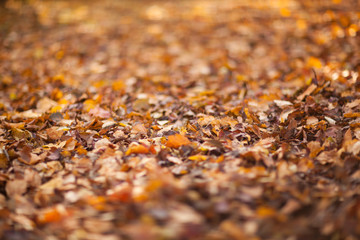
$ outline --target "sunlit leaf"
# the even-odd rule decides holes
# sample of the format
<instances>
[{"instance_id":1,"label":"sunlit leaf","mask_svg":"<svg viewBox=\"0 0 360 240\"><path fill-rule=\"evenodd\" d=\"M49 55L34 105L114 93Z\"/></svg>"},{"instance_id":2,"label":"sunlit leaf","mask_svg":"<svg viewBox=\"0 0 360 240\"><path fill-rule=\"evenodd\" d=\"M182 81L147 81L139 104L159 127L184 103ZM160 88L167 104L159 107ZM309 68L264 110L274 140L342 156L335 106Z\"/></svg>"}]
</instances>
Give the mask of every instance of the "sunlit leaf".
<instances>
[{"instance_id":1,"label":"sunlit leaf","mask_svg":"<svg viewBox=\"0 0 360 240\"><path fill-rule=\"evenodd\" d=\"M179 148L181 146L190 144L191 142L188 138L184 136L179 134L174 134L176 135L170 135L168 138L168 142L167 140L166 146L172 148Z\"/></svg>"}]
</instances>

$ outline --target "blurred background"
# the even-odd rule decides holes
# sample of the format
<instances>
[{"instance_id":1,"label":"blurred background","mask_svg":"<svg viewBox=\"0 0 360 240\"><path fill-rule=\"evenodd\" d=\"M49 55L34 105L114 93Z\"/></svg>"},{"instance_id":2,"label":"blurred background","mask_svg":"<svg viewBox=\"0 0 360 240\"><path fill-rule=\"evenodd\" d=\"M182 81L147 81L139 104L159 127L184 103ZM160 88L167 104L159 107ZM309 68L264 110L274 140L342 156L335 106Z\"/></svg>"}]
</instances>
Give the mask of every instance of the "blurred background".
<instances>
[{"instance_id":1,"label":"blurred background","mask_svg":"<svg viewBox=\"0 0 360 240\"><path fill-rule=\"evenodd\" d=\"M8 0L1 1L0 28L0 73L2 77L40 83L49 77L57 77L73 87L87 87L93 84L108 84L108 82L136 77L147 81L160 90L173 83L188 86L194 83L210 86L211 89L221 89L222 81L251 86L251 80L256 80L258 86L269 84L276 88L288 81L301 85L313 74L311 68L330 77L340 76L345 69L357 70L359 65L359 26L360 10L359 0L306 0L302 1L290 0L255 1L235 0L157 1L124 0L114 1L70 1Z\"/></svg>"}]
</instances>

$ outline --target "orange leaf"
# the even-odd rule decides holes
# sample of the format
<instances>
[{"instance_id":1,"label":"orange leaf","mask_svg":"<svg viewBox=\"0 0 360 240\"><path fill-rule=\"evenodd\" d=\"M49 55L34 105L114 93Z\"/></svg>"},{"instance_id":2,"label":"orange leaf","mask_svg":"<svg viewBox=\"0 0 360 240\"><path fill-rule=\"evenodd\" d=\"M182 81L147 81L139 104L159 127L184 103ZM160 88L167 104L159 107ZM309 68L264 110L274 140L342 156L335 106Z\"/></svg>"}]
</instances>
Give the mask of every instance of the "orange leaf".
<instances>
[{"instance_id":1,"label":"orange leaf","mask_svg":"<svg viewBox=\"0 0 360 240\"><path fill-rule=\"evenodd\" d=\"M290 17L291 15L291 11L289 9L285 8L281 8L280 11L281 16L286 17Z\"/></svg>"},{"instance_id":2,"label":"orange leaf","mask_svg":"<svg viewBox=\"0 0 360 240\"><path fill-rule=\"evenodd\" d=\"M150 149L146 146L139 144L141 145L136 145L130 146L128 150L127 150L125 154L128 155L133 154L131 153L140 154L145 154L149 153Z\"/></svg>"},{"instance_id":3,"label":"orange leaf","mask_svg":"<svg viewBox=\"0 0 360 240\"><path fill-rule=\"evenodd\" d=\"M308 58L307 65L308 67L317 68L321 68L322 66L321 60L317 58L313 57L309 57L311 58Z\"/></svg>"},{"instance_id":4,"label":"orange leaf","mask_svg":"<svg viewBox=\"0 0 360 240\"><path fill-rule=\"evenodd\" d=\"M85 149L81 146L82 147L77 148L76 151L79 155L86 155L87 154L87 150Z\"/></svg>"},{"instance_id":5,"label":"orange leaf","mask_svg":"<svg viewBox=\"0 0 360 240\"><path fill-rule=\"evenodd\" d=\"M145 189L147 190L145 191L152 192L153 192L160 188L163 184L164 183L160 180L156 179L157 180L153 180L149 181L149 182Z\"/></svg>"},{"instance_id":6,"label":"orange leaf","mask_svg":"<svg viewBox=\"0 0 360 240\"><path fill-rule=\"evenodd\" d=\"M96 209L100 211L105 209L106 198L102 196L92 196L87 199L88 204L92 206Z\"/></svg>"},{"instance_id":7,"label":"orange leaf","mask_svg":"<svg viewBox=\"0 0 360 240\"><path fill-rule=\"evenodd\" d=\"M166 144L167 147L176 148L178 148L183 145L187 145L191 143L191 141L186 137L182 135L178 134L174 135L169 136L168 140Z\"/></svg>"},{"instance_id":8,"label":"orange leaf","mask_svg":"<svg viewBox=\"0 0 360 240\"><path fill-rule=\"evenodd\" d=\"M358 112L352 112L348 113L344 113L346 114L342 115L346 118L355 118L360 117L360 113Z\"/></svg>"},{"instance_id":9,"label":"orange leaf","mask_svg":"<svg viewBox=\"0 0 360 240\"><path fill-rule=\"evenodd\" d=\"M149 147L149 151L153 154L156 154L157 152L154 145L152 145Z\"/></svg>"},{"instance_id":10,"label":"orange leaf","mask_svg":"<svg viewBox=\"0 0 360 240\"><path fill-rule=\"evenodd\" d=\"M131 201L132 195L132 188L129 186L123 186L122 188L117 190L109 196L109 200L112 201L129 202Z\"/></svg>"},{"instance_id":11,"label":"orange leaf","mask_svg":"<svg viewBox=\"0 0 360 240\"><path fill-rule=\"evenodd\" d=\"M263 218L274 216L276 213L277 212L273 209L268 207L262 206L261 206L257 209L256 213L257 211L257 214L261 217L265 217Z\"/></svg>"},{"instance_id":12,"label":"orange leaf","mask_svg":"<svg viewBox=\"0 0 360 240\"><path fill-rule=\"evenodd\" d=\"M220 155L222 156L219 156L216 160L217 163L223 162L224 160L224 155Z\"/></svg>"},{"instance_id":13,"label":"orange leaf","mask_svg":"<svg viewBox=\"0 0 360 240\"><path fill-rule=\"evenodd\" d=\"M58 222L62 220L62 219L70 214L66 209L62 209L58 207L53 207L43 212L39 215L37 219L40 224L51 223Z\"/></svg>"}]
</instances>

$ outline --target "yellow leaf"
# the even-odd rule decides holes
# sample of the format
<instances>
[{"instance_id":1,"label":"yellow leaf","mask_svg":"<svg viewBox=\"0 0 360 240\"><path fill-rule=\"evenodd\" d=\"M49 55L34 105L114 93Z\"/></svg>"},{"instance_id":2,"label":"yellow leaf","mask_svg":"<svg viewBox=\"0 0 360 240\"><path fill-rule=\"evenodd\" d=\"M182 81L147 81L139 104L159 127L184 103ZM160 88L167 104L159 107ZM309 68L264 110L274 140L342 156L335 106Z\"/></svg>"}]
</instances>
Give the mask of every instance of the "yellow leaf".
<instances>
[{"instance_id":1,"label":"yellow leaf","mask_svg":"<svg viewBox=\"0 0 360 240\"><path fill-rule=\"evenodd\" d=\"M63 98L59 100L58 103L59 104L64 105L69 104L69 101L66 99Z\"/></svg>"},{"instance_id":2,"label":"yellow leaf","mask_svg":"<svg viewBox=\"0 0 360 240\"><path fill-rule=\"evenodd\" d=\"M306 30L307 28L307 22L305 21L306 20L300 19L296 21L297 28L301 30Z\"/></svg>"},{"instance_id":3,"label":"yellow leaf","mask_svg":"<svg viewBox=\"0 0 360 240\"><path fill-rule=\"evenodd\" d=\"M191 156L187 159L194 161L204 161L208 158L206 156L202 155L195 155Z\"/></svg>"},{"instance_id":4,"label":"yellow leaf","mask_svg":"<svg viewBox=\"0 0 360 240\"><path fill-rule=\"evenodd\" d=\"M16 100L17 96L16 93L10 93L9 98L12 100Z\"/></svg>"},{"instance_id":5,"label":"yellow leaf","mask_svg":"<svg viewBox=\"0 0 360 240\"><path fill-rule=\"evenodd\" d=\"M121 80L116 80L118 81L114 81L112 84L112 89L115 91L119 91L125 88L125 85L123 81Z\"/></svg>"},{"instance_id":6,"label":"yellow leaf","mask_svg":"<svg viewBox=\"0 0 360 240\"><path fill-rule=\"evenodd\" d=\"M251 119L251 116L249 111L248 108L244 108L244 112L247 118L250 119Z\"/></svg>"},{"instance_id":7,"label":"yellow leaf","mask_svg":"<svg viewBox=\"0 0 360 240\"><path fill-rule=\"evenodd\" d=\"M291 11L289 9L285 8L281 8L280 11L281 16L286 17L290 17L291 15Z\"/></svg>"},{"instance_id":8,"label":"yellow leaf","mask_svg":"<svg viewBox=\"0 0 360 240\"><path fill-rule=\"evenodd\" d=\"M215 92L215 90L207 90L200 92L199 95L202 96L210 96L214 94Z\"/></svg>"},{"instance_id":9,"label":"yellow leaf","mask_svg":"<svg viewBox=\"0 0 360 240\"><path fill-rule=\"evenodd\" d=\"M314 57L313 58L312 56L308 58L307 65L309 67L317 68L321 68L322 67L322 63L321 62L318 58Z\"/></svg>"},{"instance_id":10,"label":"yellow leaf","mask_svg":"<svg viewBox=\"0 0 360 240\"><path fill-rule=\"evenodd\" d=\"M75 151L80 155L86 155L87 154L87 150L81 147L80 147Z\"/></svg>"},{"instance_id":11,"label":"yellow leaf","mask_svg":"<svg viewBox=\"0 0 360 240\"><path fill-rule=\"evenodd\" d=\"M59 105L52 107L50 111L51 113L60 112L63 108L63 106Z\"/></svg>"},{"instance_id":12,"label":"yellow leaf","mask_svg":"<svg viewBox=\"0 0 360 240\"><path fill-rule=\"evenodd\" d=\"M66 150L65 150L61 152L61 155L64 157L70 157L71 156L71 152Z\"/></svg>"},{"instance_id":13,"label":"yellow leaf","mask_svg":"<svg viewBox=\"0 0 360 240\"><path fill-rule=\"evenodd\" d=\"M84 101L84 110L88 112L89 111L94 108L95 108L96 104L97 103L93 100L91 99L87 99L89 100Z\"/></svg>"},{"instance_id":14,"label":"yellow leaf","mask_svg":"<svg viewBox=\"0 0 360 240\"><path fill-rule=\"evenodd\" d=\"M60 74L55 76L51 79L55 82L58 82L56 81L63 83L65 82L65 78L64 75Z\"/></svg>"},{"instance_id":15,"label":"yellow leaf","mask_svg":"<svg viewBox=\"0 0 360 240\"><path fill-rule=\"evenodd\" d=\"M100 88L106 85L106 81L104 80L98 80L100 81L95 81L97 82L92 83L92 86L96 88Z\"/></svg>"}]
</instances>

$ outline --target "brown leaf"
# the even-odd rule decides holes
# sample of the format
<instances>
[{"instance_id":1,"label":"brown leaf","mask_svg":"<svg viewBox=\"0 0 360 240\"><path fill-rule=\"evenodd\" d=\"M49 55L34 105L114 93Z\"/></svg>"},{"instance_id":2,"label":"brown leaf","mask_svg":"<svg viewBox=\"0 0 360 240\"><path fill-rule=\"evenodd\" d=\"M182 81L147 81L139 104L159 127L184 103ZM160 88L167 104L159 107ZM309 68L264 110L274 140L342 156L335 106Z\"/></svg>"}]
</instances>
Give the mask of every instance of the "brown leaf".
<instances>
[{"instance_id":1,"label":"brown leaf","mask_svg":"<svg viewBox=\"0 0 360 240\"><path fill-rule=\"evenodd\" d=\"M96 233L105 233L113 229L114 227L112 222L104 220L91 218L89 219L85 219L84 224L84 228L91 232Z\"/></svg>"},{"instance_id":2,"label":"brown leaf","mask_svg":"<svg viewBox=\"0 0 360 240\"><path fill-rule=\"evenodd\" d=\"M306 121L306 124L309 125L315 124L319 122L319 121L316 117L310 116L309 116Z\"/></svg>"},{"instance_id":3,"label":"brown leaf","mask_svg":"<svg viewBox=\"0 0 360 240\"><path fill-rule=\"evenodd\" d=\"M6 169L9 165L9 160L6 152L5 151L7 150L2 150L0 147L0 169Z\"/></svg>"},{"instance_id":4,"label":"brown leaf","mask_svg":"<svg viewBox=\"0 0 360 240\"><path fill-rule=\"evenodd\" d=\"M46 97L45 97L41 99L40 99L37 104L36 107L37 107L37 111L41 113L44 113L49 110L53 107L57 105L58 105L57 102L54 101Z\"/></svg>"},{"instance_id":5,"label":"brown leaf","mask_svg":"<svg viewBox=\"0 0 360 240\"><path fill-rule=\"evenodd\" d=\"M147 130L144 125L145 124L135 124L132 128L131 133L136 134L142 134L146 135L147 134Z\"/></svg>"},{"instance_id":6,"label":"brown leaf","mask_svg":"<svg viewBox=\"0 0 360 240\"><path fill-rule=\"evenodd\" d=\"M309 148L310 152L309 156L312 158L316 157L323 149L324 151L324 147L321 147L320 142L316 141L312 141L308 143L307 146Z\"/></svg>"},{"instance_id":7,"label":"brown leaf","mask_svg":"<svg viewBox=\"0 0 360 240\"><path fill-rule=\"evenodd\" d=\"M15 179L16 180L11 180L6 183L6 189L5 187L6 192L9 197L13 197L17 195L21 195L25 193L27 189L27 183L25 180Z\"/></svg>"},{"instance_id":8,"label":"brown leaf","mask_svg":"<svg viewBox=\"0 0 360 240\"><path fill-rule=\"evenodd\" d=\"M96 108L92 108L89 112L89 114L95 117L100 117L98 118L106 119L111 117L111 113L108 111L100 107L94 107Z\"/></svg>"},{"instance_id":9,"label":"brown leaf","mask_svg":"<svg viewBox=\"0 0 360 240\"><path fill-rule=\"evenodd\" d=\"M350 140L345 142L344 144L345 150L346 151L350 153L351 153L356 156L360 151L360 141L353 139L355 140Z\"/></svg>"},{"instance_id":10,"label":"brown leaf","mask_svg":"<svg viewBox=\"0 0 360 240\"><path fill-rule=\"evenodd\" d=\"M320 154L316 158L321 164L336 163L340 158L339 154L335 149L330 151L325 151Z\"/></svg>"},{"instance_id":11,"label":"brown leaf","mask_svg":"<svg viewBox=\"0 0 360 240\"><path fill-rule=\"evenodd\" d=\"M290 214L297 210L301 207L300 203L298 201L291 199L289 199L285 205L281 208L281 213L286 214Z\"/></svg>"},{"instance_id":12,"label":"brown leaf","mask_svg":"<svg viewBox=\"0 0 360 240\"><path fill-rule=\"evenodd\" d=\"M32 152L32 148L26 145L22 147L21 151L18 152L19 157L18 159L19 161L28 165L32 165L37 163L38 162L42 160L38 155L31 153Z\"/></svg>"},{"instance_id":13,"label":"brown leaf","mask_svg":"<svg viewBox=\"0 0 360 240\"><path fill-rule=\"evenodd\" d=\"M301 101L307 96L311 94L317 87L317 85L313 83L302 93L302 94L297 97L297 100Z\"/></svg>"},{"instance_id":14,"label":"brown leaf","mask_svg":"<svg viewBox=\"0 0 360 240\"><path fill-rule=\"evenodd\" d=\"M41 185L41 178L38 172L34 170L30 169L26 169L25 172L24 180L27 182L28 186L35 187L37 187Z\"/></svg>"},{"instance_id":15,"label":"brown leaf","mask_svg":"<svg viewBox=\"0 0 360 240\"><path fill-rule=\"evenodd\" d=\"M46 130L46 134L48 135L49 139L53 140L57 140L61 138L61 137L65 131L66 130L60 129L57 127L52 127L47 129Z\"/></svg>"},{"instance_id":16,"label":"brown leaf","mask_svg":"<svg viewBox=\"0 0 360 240\"><path fill-rule=\"evenodd\" d=\"M52 147L48 153L48 155L46 157L47 160L51 161L55 161L59 159L61 155L60 154L60 150L58 148Z\"/></svg>"},{"instance_id":17,"label":"brown leaf","mask_svg":"<svg viewBox=\"0 0 360 240\"><path fill-rule=\"evenodd\" d=\"M242 229L242 228L237 225L234 221L228 220L226 220L222 222L220 226L220 229L226 233L234 239L243 240L247 239L246 235Z\"/></svg>"},{"instance_id":18,"label":"brown leaf","mask_svg":"<svg viewBox=\"0 0 360 240\"><path fill-rule=\"evenodd\" d=\"M27 139L32 137L32 136L31 132L30 132L26 130L22 130L18 128L12 128L11 131L13 137L18 141L23 139Z\"/></svg>"}]
</instances>

